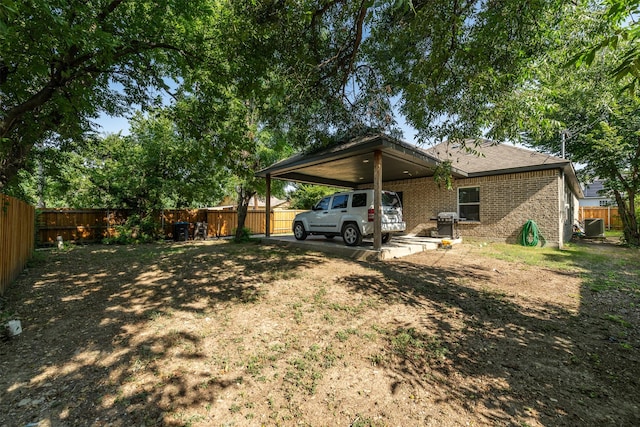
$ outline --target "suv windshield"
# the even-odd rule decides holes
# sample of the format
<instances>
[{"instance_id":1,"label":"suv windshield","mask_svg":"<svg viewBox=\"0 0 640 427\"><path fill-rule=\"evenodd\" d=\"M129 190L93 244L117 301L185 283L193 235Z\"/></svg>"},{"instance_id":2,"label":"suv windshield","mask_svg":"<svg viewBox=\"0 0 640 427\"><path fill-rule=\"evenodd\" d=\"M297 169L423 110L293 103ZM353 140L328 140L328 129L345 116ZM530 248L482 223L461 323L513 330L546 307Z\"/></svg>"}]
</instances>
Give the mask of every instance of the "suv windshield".
<instances>
[{"instance_id":1,"label":"suv windshield","mask_svg":"<svg viewBox=\"0 0 640 427\"><path fill-rule=\"evenodd\" d=\"M329 207L329 203L330 197L325 197L316 204L313 208L313 210L327 210Z\"/></svg>"}]
</instances>

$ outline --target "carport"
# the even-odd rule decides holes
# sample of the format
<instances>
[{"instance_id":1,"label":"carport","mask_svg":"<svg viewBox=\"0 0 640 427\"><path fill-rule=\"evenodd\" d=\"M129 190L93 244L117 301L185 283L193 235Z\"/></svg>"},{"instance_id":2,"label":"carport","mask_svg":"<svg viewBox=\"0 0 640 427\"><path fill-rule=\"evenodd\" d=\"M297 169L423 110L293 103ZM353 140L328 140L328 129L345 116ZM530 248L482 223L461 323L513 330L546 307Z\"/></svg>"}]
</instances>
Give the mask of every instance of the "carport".
<instances>
[{"instance_id":1,"label":"carport","mask_svg":"<svg viewBox=\"0 0 640 427\"><path fill-rule=\"evenodd\" d=\"M276 163L260 171L256 175L265 178L267 186L266 204L267 225L270 220L271 179L348 188L374 188L374 250L380 251L382 246L381 225L381 190L385 182L407 179L433 176L440 161L417 147L383 134L373 134L352 139L348 142L314 152L301 153ZM452 167L451 172L453 177L467 177L466 173Z\"/></svg>"}]
</instances>

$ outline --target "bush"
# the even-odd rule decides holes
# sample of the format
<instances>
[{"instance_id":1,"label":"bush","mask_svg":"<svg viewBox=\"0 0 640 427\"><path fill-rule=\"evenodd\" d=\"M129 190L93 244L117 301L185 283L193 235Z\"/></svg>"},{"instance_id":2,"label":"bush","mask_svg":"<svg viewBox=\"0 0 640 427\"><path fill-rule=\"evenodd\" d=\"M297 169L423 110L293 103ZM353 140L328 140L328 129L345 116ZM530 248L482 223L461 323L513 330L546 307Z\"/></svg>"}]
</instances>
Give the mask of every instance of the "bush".
<instances>
[{"instance_id":1,"label":"bush","mask_svg":"<svg viewBox=\"0 0 640 427\"><path fill-rule=\"evenodd\" d=\"M234 242L239 243L245 243L250 241L251 239L251 231L248 227L243 227L241 230L240 234L238 237L237 230L238 229L233 229L232 232L234 236Z\"/></svg>"},{"instance_id":2,"label":"bush","mask_svg":"<svg viewBox=\"0 0 640 427\"><path fill-rule=\"evenodd\" d=\"M139 215L135 214L129 217L124 224L115 226L116 236L112 237L103 238L103 244L124 244L149 243L157 240L160 236L157 230L159 230L159 226L158 222L154 220L152 216L148 215L142 218Z\"/></svg>"}]
</instances>

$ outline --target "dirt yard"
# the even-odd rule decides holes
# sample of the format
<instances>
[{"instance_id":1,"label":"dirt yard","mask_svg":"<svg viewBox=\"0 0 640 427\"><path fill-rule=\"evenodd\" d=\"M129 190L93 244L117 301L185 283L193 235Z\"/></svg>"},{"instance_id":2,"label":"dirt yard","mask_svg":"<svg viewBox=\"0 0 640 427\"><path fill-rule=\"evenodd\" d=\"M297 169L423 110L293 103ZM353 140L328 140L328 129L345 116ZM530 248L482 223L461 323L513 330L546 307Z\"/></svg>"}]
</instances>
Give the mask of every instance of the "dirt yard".
<instances>
[{"instance_id":1,"label":"dirt yard","mask_svg":"<svg viewBox=\"0 0 640 427\"><path fill-rule=\"evenodd\" d=\"M39 256L2 298L2 320L21 319L23 334L0 342L0 426L329 426L631 426L640 423L640 259L638 251L601 243L573 245L567 252L471 243L386 262L364 263L274 246L209 241L124 247L90 246L39 252Z\"/></svg>"}]
</instances>

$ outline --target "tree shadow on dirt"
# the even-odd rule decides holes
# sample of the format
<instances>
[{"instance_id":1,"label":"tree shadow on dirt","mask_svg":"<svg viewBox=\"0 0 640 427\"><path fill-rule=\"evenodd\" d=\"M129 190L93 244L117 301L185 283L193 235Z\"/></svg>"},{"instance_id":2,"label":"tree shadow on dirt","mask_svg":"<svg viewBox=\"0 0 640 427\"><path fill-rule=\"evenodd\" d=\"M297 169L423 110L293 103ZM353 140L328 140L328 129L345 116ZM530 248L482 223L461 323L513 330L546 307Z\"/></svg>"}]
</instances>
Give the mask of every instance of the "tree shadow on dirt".
<instances>
[{"instance_id":1,"label":"tree shadow on dirt","mask_svg":"<svg viewBox=\"0 0 640 427\"><path fill-rule=\"evenodd\" d=\"M12 310L23 322L23 334L8 342L0 342L0 361L3 373L0 383L0 425L21 426L42 421L52 426L77 426L185 425L195 420L180 418L180 408L215 405L224 390L243 381L242 377L233 378L204 371L196 375L183 375L181 368L172 373L158 369L157 361L161 358L171 357L175 366L186 366L194 359L205 360L211 356L203 352L197 325L192 329L163 329L151 334L140 334L142 327L157 318L170 319L174 311L189 311L204 322L207 316L231 304L253 304L259 301L267 283L292 271L322 264L322 258L292 254L287 249L231 244L166 244L113 248L106 246L91 246L66 252L52 251L43 265L34 267L11 287L7 295L10 301L17 301ZM126 394L121 392L127 383L143 375L149 376L143 388Z\"/></svg>"},{"instance_id":2,"label":"tree shadow on dirt","mask_svg":"<svg viewBox=\"0 0 640 427\"><path fill-rule=\"evenodd\" d=\"M523 306L507 294L483 285L491 282L490 271L471 265L458 268L436 267L404 261L369 265L383 275L345 277L341 280L356 292L423 309L428 316L400 323L394 329L386 332L387 344L384 352L389 356L384 365L394 383L393 388L402 383L425 390L447 390L436 400L456 402L472 412L483 414L485 423L492 425L510 425L535 420L543 425L636 425L640 416L640 396L638 392L638 348L628 349L613 344L605 337L611 333L603 330L602 314L592 304L590 290L583 289L581 309L576 313L559 304L537 301Z\"/></svg>"}]
</instances>

